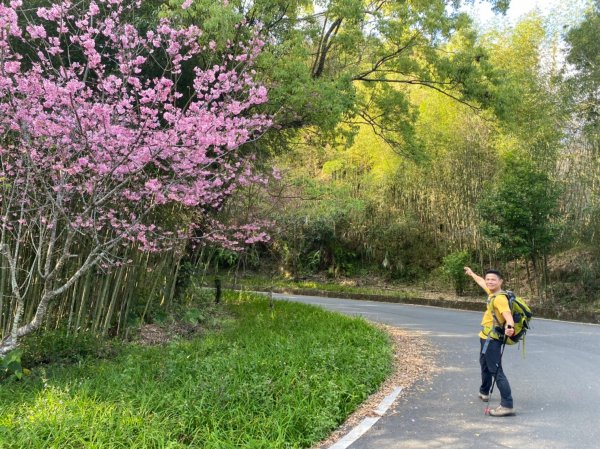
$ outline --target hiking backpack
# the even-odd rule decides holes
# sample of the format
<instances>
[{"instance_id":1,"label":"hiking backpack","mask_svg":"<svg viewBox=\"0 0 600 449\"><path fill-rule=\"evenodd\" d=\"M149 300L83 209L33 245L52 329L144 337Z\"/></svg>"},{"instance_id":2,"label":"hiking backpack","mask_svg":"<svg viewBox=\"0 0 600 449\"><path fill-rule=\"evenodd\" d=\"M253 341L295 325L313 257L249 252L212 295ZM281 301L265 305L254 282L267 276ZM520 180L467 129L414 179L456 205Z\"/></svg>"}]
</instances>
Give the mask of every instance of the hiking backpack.
<instances>
[{"instance_id":1,"label":"hiking backpack","mask_svg":"<svg viewBox=\"0 0 600 449\"><path fill-rule=\"evenodd\" d=\"M498 295L501 294L506 295L514 322L514 328L515 334L511 337L505 337L505 343L512 346L521 340L523 340L527 331L530 327L529 323L533 315L531 309L522 297L518 297L511 291L501 291L496 294L492 300ZM503 335L503 329L496 329L499 333ZM494 313L494 321L499 324L499 322ZM493 305L491 308L493 314Z\"/></svg>"}]
</instances>

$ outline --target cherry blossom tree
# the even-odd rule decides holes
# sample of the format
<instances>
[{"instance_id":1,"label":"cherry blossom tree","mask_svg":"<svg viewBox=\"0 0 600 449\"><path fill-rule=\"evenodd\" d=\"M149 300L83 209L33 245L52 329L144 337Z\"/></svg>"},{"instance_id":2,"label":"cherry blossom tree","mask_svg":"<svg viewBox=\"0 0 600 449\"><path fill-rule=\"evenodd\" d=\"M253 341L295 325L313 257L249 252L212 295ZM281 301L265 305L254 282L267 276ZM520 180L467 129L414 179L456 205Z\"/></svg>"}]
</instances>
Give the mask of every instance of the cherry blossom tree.
<instances>
[{"instance_id":1,"label":"cherry blossom tree","mask_svg":"<svg viewBox=\"0 0 600 449\"><path fill-rule=\"evenodd\" d=\"M256 225L248 224L230 232L211 217L240 186L264 181L252 171L252 156L239 147L259 137L269 124L269 118L252 111L266 100L266 89L253 80L252 64L263 46L257 31L250 42L232 42L222 64L204 69L193 65L196 57L212 50L197 44L201 31L193 26L178 29L165 19L143 34L128 19L141 4L127 0L63 1L28 10L21 0L0 3L0 261L9 273L10 293L14 304L9 334L1 336L0 357L18 346L19 339L40 327L52 300L62 294L94 266L119 264L118 251L124 244L148 251L162 251L193 235L235 246L268 238ZM29 289L35 277L43 285L31 321L22 323ZM75 268L65 268L74 257L81 241L85 241L89 252ZM180 87L182 75L193 74L189 92ZM164 215L180 219L161 220Z\"/></svg>"}]
</instances>

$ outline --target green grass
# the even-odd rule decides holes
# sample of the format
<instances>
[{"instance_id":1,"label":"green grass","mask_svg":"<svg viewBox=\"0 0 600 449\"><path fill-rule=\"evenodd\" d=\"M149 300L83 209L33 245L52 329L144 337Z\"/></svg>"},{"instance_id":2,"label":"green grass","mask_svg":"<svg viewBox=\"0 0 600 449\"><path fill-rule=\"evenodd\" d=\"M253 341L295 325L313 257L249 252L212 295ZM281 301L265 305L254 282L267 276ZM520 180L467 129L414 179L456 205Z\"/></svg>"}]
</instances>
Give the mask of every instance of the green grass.
<instances>
[{"instance_id":1,"label":"green grass","mask_svg":"<svg viewBox=\"0 0 600 449\"><path fill-rule=\"evenodd\" d=\"M27 380L5 382L0 389L0 448L56 449L83 448L191 448L214 449L249 448L294 448L307 447L324 437L339 424L384 380L391 367L391 347L386 335L362 320L342 316L304 305L280 302L271 311L266 300L247 295L228 293L227 307L235 318L224 323L221 330L193 340L179 340L160 347L128 346L111 360L85 360L72 365L36 368Z\"/></svg>"},{"instance_id":2,"label":"green grass","mask_svg":"<svg viewBox=\"0 0 600 449\"><path fill-rule=\"evenodd\" d=\"M371 295L376 295L400 297L406 297L415 296L416 292L405 287L388 289L372 286L364 286L342 285L338 282L332 281L331 283L314 281L303 280L295 281L290 279L280 278L271 278L255 274L250 277L237 279L237 286L246 289L266 289L271 287L280 288L306 289L333 292L353 293ZM233 285L233 278L230 279L225 276L225 280L228 284Z\"/></svg>"}]
</instances>

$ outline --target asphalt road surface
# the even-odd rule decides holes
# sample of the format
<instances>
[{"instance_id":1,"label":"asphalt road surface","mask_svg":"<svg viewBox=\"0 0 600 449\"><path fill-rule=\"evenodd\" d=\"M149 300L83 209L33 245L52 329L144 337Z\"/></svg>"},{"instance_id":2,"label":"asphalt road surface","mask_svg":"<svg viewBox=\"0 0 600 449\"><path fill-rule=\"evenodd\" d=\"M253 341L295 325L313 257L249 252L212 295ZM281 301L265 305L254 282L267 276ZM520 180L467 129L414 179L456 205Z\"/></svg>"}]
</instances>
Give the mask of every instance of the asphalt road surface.
<instances>
[{"instance_id":1,"label":"asphalt road surface","mask_svg":"<svg viewBox=\"0 0 600 449\"><path fill-rule=\"evenodd\" d=\"M511 385L517 416L498 418L483 415L485 405L477 398L480 376L478 357L479 345L477 334L482 313L430 307L290 295L273 295L278 298L312 304L350 315L355 315L408 330L414 329L424 333L439 350L438 364L440 369L431 383L403 392L395 407L364 435L351 445L349 449L431 449L485 449L508 448L541 449L600 449L600 326L538 319L534 319L526 340L526 358L516 346L506 348L503 359L503 366ZM493 394L491 406L499 405L499 393L496 389ZM482 299L482 312L486 305Z\"/></svg>"}]
</instances>

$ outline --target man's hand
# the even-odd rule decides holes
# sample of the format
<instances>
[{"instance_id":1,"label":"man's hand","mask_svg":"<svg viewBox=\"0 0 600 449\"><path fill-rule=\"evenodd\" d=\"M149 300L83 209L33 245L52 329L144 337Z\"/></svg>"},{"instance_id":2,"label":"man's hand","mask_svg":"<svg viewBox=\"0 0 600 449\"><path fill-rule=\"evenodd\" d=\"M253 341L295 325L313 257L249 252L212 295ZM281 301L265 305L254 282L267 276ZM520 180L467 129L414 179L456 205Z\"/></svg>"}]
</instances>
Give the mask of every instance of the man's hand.
<instances>
[{"instance_id":1,"label":"man's hand","mask_svg":"<svg viewBox=\"0 0 600 449\"><path fill-rule=\"evenodd\" d=\"M514 327L507 327L504 332L507 337L511 337L515 334L515 330Z\"/></svg>"},{"instance_id":2,"label":"man's hand","mask_svg":"<svg viewBox=\"0 0 600 449\"><path fill-rule=\"evenodd\" d=\"M482 277L473 272L471 268L465 265L464 270L465 274L473 278L477 284L489 294L485 281Z\"/></svg>"}]
</instances>

